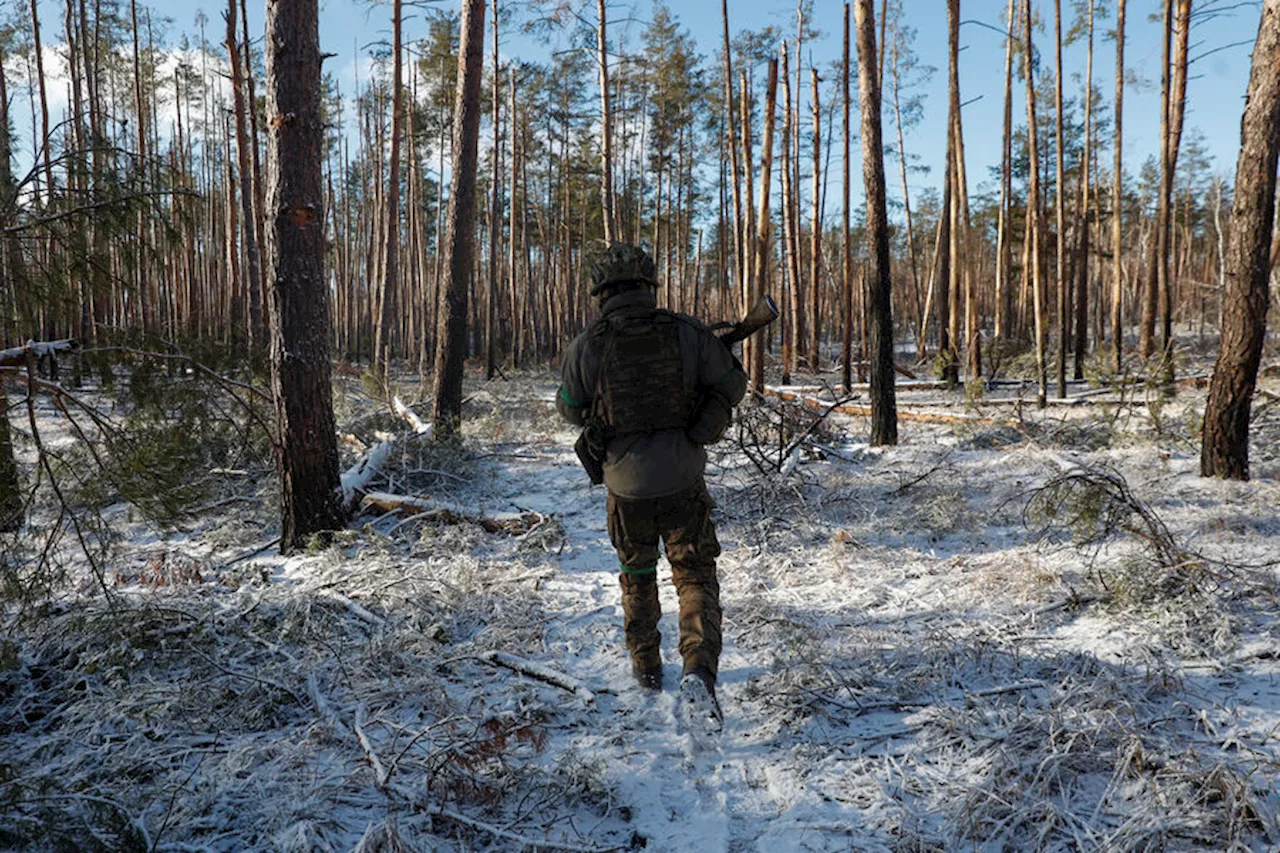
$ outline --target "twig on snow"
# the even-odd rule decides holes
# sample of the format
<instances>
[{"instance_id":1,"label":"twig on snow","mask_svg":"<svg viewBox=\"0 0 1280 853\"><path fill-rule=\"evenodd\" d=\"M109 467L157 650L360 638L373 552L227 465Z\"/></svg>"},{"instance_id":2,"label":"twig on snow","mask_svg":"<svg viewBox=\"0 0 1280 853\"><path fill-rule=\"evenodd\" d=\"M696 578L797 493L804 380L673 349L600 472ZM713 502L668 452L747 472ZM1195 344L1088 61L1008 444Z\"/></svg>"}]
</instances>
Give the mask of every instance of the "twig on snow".
<instances>
[{"instance_id":1,"label":"twig on snow","mask_svg":"<svg viewBox=\"0 0 1280 853\"><path fill-rule=\"evenodd\" d=\"M579 681L571 676L561 672L498 650L491 650L481 655L480 658L493 665L507 668L519 673L555 686L577 695L586 705L591 706L595 701L595 694Z\"/></svg>"}]
</instances>

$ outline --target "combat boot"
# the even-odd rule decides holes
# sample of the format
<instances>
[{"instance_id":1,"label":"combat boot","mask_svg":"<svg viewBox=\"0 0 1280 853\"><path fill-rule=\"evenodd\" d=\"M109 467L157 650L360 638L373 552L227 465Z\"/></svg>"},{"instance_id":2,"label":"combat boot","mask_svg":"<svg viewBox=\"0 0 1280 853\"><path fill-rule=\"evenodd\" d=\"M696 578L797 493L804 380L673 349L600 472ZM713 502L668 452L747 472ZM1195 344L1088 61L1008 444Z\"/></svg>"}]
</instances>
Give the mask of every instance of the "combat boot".
<instances>
[{"instance_id":1,"label":"combat boot","mask_svg":"<svg viewBox=\"0 0 1280 853\"><path fill-rule=\"evenodd\" d=\"M719 733L723 726L723 715L715 694L715 677L707 667L696 666L685 671L680 684L680 703L687 725L702 732L712 734Z\"/></svg>"}]
</instances>

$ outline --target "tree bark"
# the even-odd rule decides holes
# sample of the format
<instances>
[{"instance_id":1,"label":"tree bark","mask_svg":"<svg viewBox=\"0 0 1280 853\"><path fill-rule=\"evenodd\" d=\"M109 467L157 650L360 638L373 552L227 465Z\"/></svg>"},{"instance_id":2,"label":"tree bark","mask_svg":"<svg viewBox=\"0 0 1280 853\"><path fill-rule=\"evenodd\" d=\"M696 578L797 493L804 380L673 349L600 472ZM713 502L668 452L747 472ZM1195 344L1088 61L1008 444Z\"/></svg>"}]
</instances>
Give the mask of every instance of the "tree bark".
<instances>
[{"instance_id":1,"label":"tree bark","mask_svg":"<svg viewBox=\"0 0 1280 853\"><path fill-rule=\"evenodd\" d=\"M843 47L841 72L843 129L842 212L842 241L841 245L843 329L842 354L842 389L847 396L852 386L852 366L853 300L852 251L850 219L851 165L851 100L850 77L850 6L847 1L844 6L843 25Z\"/></svg>"},{"instance_id":2,"label":"tree bark","mask_svg":"<svg viewBox=\"0 0 1280 853\"><path fill-rule=\"evenodd\" d=\"M269 253L273 279L271 313L273 388L279 426L278 459L282 496L281 551L287 553L304 544L309 535L340 526L338 455L333 416L330 371L328 282L326 278L322 172L324 125L321 109L321 64L317 0L266 0L266 37L269 183L266 202L271 218Z\"/></svg>"},{"instance_id":3,"label":"tree bark","mask_svg":"<svg viewBox=\"0 0 1280 853\"><path fill-rule=\"evenodd\" d=\"M263 330L261 308L262 303L258 235L254 219L252 155L246 117L246 105L248 97L245 87L237 38L237 0L228 0L226 42L231 70L232 95L235 118L241 207L243 223L243 237L247 267L248 291L246 297L248 305L248 336L251 348L256 350L262 339Z\"/></svg>"},{"instance_id":4,"label":"tree bark","mask_svg":"<svg viewBox=\"0 0 1280 853\"><path fill-rule=\"evenodd\" d=\"M1086 354L1090 291L1089 259L1091 218L1090 213L1091 201L1092 105L1093 52L1094 38L1094 7L1091 1L1088 8L1087 29L1087 59L1085 83L1085 101L1084 146L1081 164L1080 192L1077 213L1077 235L1076 268L1078 272L1075 296L1076 313L1073 380L1084 380L1084 362Z\"/></svg>"},{"instance_id":5,"label":"tree bark","mask_svg":"<svg viewBox=\"0 0 1280 853\"><path fill-rule=\"evenodd\" d=\"M894 384L894 364L888 222L880 119L881 113L881 95L877 68L873 0L858 0L855 9L858 49L862 155L867 214L870 289L869 368L871 387L871 443L874 447L897 444L897 419Z\"/></svg>"},{"instance_id":6,"label":"tree bark","mask_svg":"<svg viewBox=\"0 0 1280 853\"><path fill-rule=\"evenodd\" d=\"M1055 280L1058 296L1057 379L1058 397L1066 398L1066 366L1068 347L1068 319L1070 315L1070 288L1065 269L1066 257L1065 234L1065 200L1063 102L1061 12L1061 0L1054 0L1055 28L1055 167L1056 267Z\"/></svg>"},{"instance_id":7,"label":"tree bark","mask_svg":"<svg viewBox=\"0 0 1280 853\"><path fill-rule=\"evenodd\" d=\"M821 216L821 122L819 76L816 68L811 69L813 121L812 142L813 146L812 205L812 221L810 239L810 282L809 325L810 341L808 362L810 371L816 375L821 369L820 353L821 335L821 297L820 272L822 227Z\"/></svg>"},{"instance_id":8,"label":"tree bark","mask_svg":"<svg viewBox=\"0 0 1280 853\"><path fill-rule=\"evenodd\" d=\"M1206 405L1201 460L1201 475L1244 480L1249 478L1249 427L1252 399L1266 331L1266 315L1269 307L1272 264L1269 254L1274 223L1277 160L1280 153L1280 88L1276 82L1276 70L1280 65L1280 0L1265 0L1254 50L1241 133L1241 147L1236 172L1230 237L1227 254L1221 342Z\"/></svg>"},{"instance_id":9,"label":"tree bark","mask_svg":"<svg viewBox=\"0 0 1280 853\"><path fill-rule=\"evenodd\" d=\"M597 0L598 21L597 32L597 47L599 67L599 82L601 102L601 128L602 167L601 190L604 241L607 247L614 242L616 225L613 173L612 113L610 102L607 39L606 0ZM470 6L475 0L465 0Z\"/></svg>"},{"instance_id":10,"label":"tree bark","mask_svg":"<svg viewBox=\"0 0 1280 853\"><path fill-rule=\"evenodd\" d=\"M1116 58L1114 119L1115 123L1114 138L1115 145L1112 188L1112 219L1111 223L1113 264L1111 320L1113 349L1113 368L1118 376L1123 369L1123 274L1122 257L1123 253L1122 230L1122 141L1123 98L1124 90L1124 52L1126 0L1118 0L1116 36Z\"/></svg>"},{"instance_id":11,"label":"tree bark","mask_svg":"<svg viewBox=\"0 0 1280 853\"><path fill-rule=\"evenodd\" d=\"M770 185L777 92L778 64L776 59L770 59L769 66L763 131L760 191L760 203L755 242L755 259L753 275L753 290L751 304L767 289L769 262L769 235L770 231L769 208ZM751 368L751 387L754 393L762 393L764 386L764 349L758 335L752 346L753 357Z\"/></svg>"},{"instance_id":12,"label":"tree bark","mask_svg":"<svg viewBox=\"0 0 1280 853\"><path fill-rule=\"evenodd\" d=\"M488 223L489 255L487 270L487 293L485 325L486 355L486 379L492 379L496 373L497 366L498 286L498 264L502 223L501 155L500 118L501 96L499 58L499 0L492 0L494 6L492 24L492 89L491 98L492 117L491 173L491 203Z\"/></svg>"},{"instance_id":13,"label":"tree bark","mask_svg":"<svg viewBox=\"0 0 1280 853\"><path fill-rule=\"evenodd\" d=\"M1040 197L1038 139L1035 106L1031 0L1023 0L1023 12L1025 32L1024 57L1024 75L1026 83L1026 103L1027 107L1029 180L1027 211L1028 231L1030 235L1029 263L1031 272L1038 386L1037 405L1041 408L1045 407L1047 399L1047 371L1045 337L1044 297L1041 276L1041 256L1039 210Z\"/></svg>"},{"instance_id":14,"label":"tree bark","mask_svg":"<svg viewBox=\"0 0 1280 853\"><path fill-rule=\"evenodd\" d=\"M374 371L389 386L393 326L396 321L399 282L400 192L400 152L403 109L401 56L402 0L393 0L393 15L391 109L390 145L388 167L388 183L385 189L380 271L382 275L379 305L379 317L375 330Z\"/></svg>"},{"instance_id":15,"label":"tree bark","mask_svg":"<svg viewBox=\"0 0 1280 853\"><path fill-rule=\"evenodd\" d=\"M1011 241L1009 237L1011 194L1012 122L1012 67L1015 21L1015 0L1009 0L1006 19L1006 25L1009 31L1006 40L1005 75L1000 201L997 228L994 335L997 341L1002 341L1009 333L1012 289L1010 280L1011 260Z\"/></svg>"},{"instance_id":16,"label":"tree bark","mask_svg":"<svg viewBox=\"0 0 1280 853\"><path fill-rule=\"evenodd\" d=\"M463 373L467 341L467 297L474 266L474 234L481 81L483 54L485 0L465 0L462 11L460 57L454 115L453 162L448 219L447 267L448 277L444 297L446 311L441 323L436 354L433 422L436 438L454 437L460 429Z\"/></svg>"}]
</instances>

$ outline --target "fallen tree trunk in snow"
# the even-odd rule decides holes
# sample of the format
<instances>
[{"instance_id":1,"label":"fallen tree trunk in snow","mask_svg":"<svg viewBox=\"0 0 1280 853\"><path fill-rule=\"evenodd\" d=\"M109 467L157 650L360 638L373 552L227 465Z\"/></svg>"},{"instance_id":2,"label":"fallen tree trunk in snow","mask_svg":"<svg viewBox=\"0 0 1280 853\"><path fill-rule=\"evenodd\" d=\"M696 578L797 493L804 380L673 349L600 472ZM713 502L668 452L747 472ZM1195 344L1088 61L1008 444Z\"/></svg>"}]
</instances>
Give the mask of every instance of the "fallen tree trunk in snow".
<instances>
[{"instance_id":1,"label":"fallen tree trunk in snow","mask_svg":"<svg viewBox=\"0 0 1280 853\"><path fill-rule=\"evenodd\" d=\"M30 341L24 346L0 350L0 367L20 367L26 365L27 353L32 353L39 359L58 352L73 350L79 348L79 342L72 339L47 342L40 342Z\"/></svg>"},{"instance_id":2,"label":"fallen tree trunk in snow","mask_svg":"<svg viewBox=\"0 0 1280 853\"><path fill-rule=\"evenodd\" d=\"M487 532L520 535L528 532L545 520L544 516L535 512L503 513L484 515L460 508L447 506L425 498L369 491L363 498L363 506L374 508L385 513L397 512L410 515L416 519L451 524L471 523L479 525Z\"/></svg>"}]
</instances>

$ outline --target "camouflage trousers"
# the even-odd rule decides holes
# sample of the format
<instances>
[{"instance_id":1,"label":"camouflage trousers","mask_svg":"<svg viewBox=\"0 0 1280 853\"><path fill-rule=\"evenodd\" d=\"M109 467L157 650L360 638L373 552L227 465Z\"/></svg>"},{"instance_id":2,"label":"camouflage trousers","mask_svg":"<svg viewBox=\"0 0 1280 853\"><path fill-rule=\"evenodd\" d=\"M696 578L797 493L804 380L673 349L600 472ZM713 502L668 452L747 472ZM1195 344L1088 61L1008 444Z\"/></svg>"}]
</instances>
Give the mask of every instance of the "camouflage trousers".
<instances>
[{"instance_id":1,"label":"camouflage trousers","mask_svg":"<svg viewBox=\"0 0 1280 853\"><path fill-rule=\"evenodd\" d=\"M619 558L626 643L634 664L645 670L661 665L659 622L660 616L657 571L660 539L665 547L679 601L679 648L686 672L700 666L716 674L722 645L721 612L715 560L721 552L710 513L714 504L702 481L693 487L676 494L654 499L632 499L609 494L607 505L609 535Z\"/></svg>"}]
</instances>

